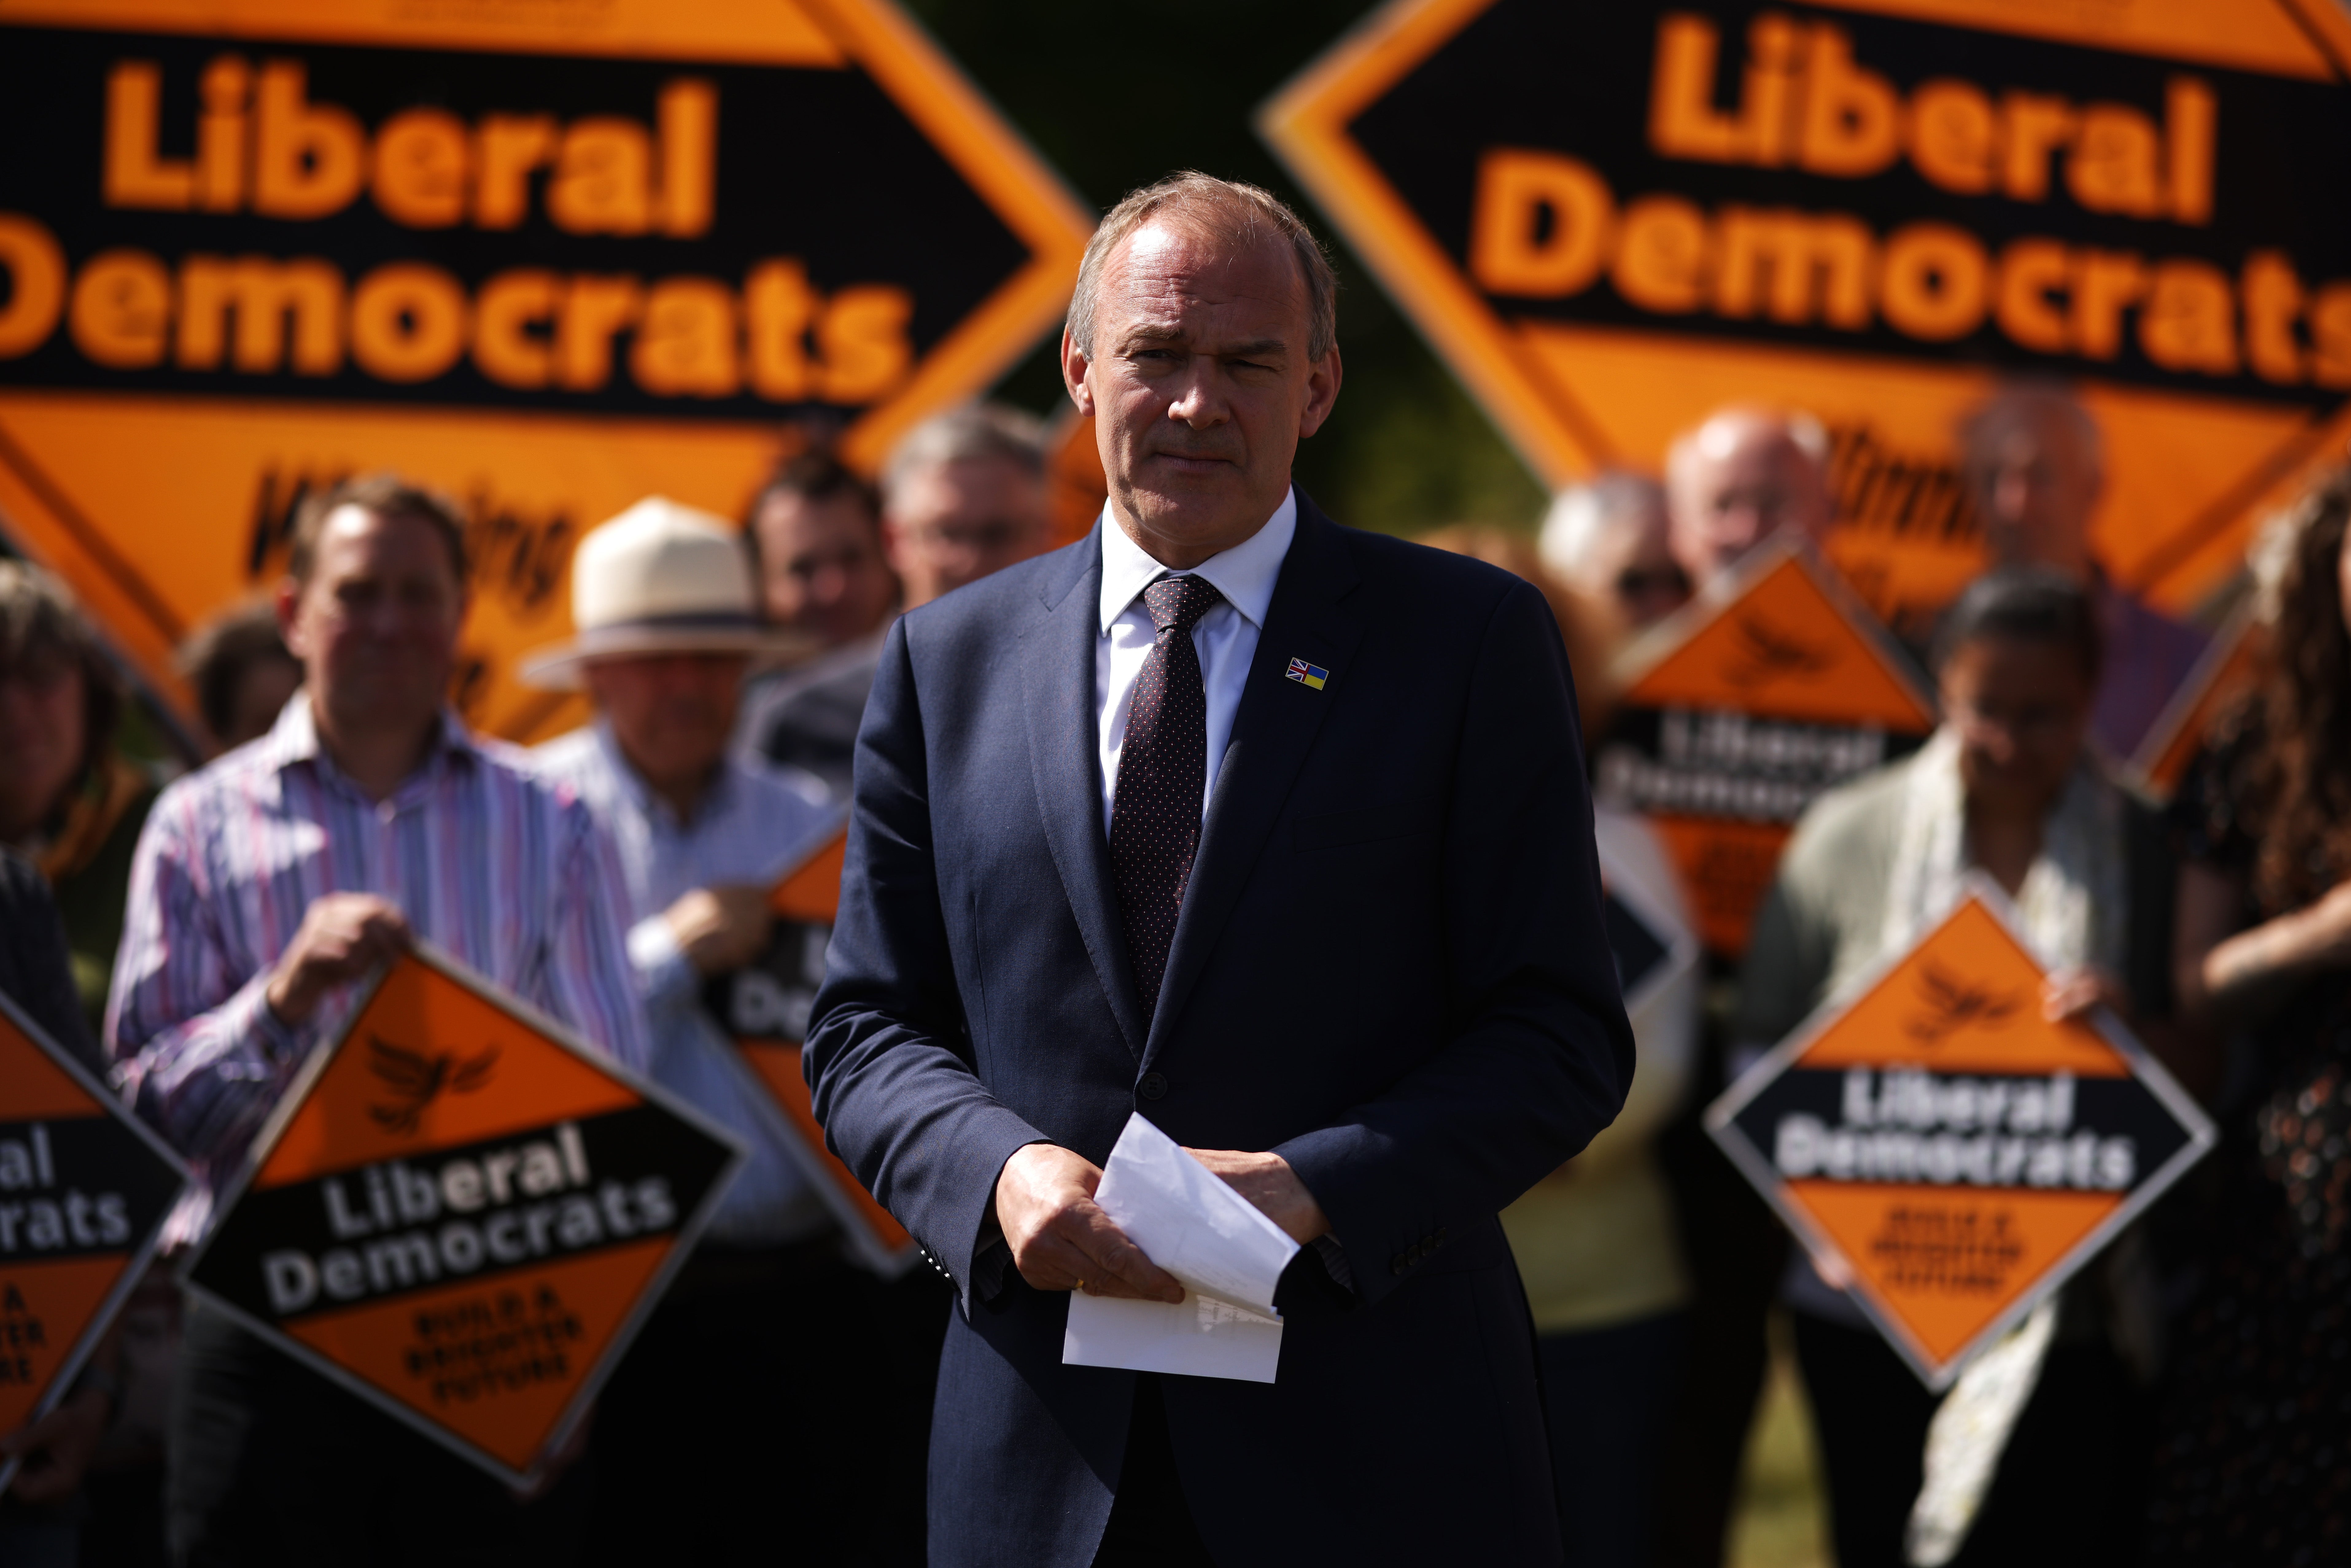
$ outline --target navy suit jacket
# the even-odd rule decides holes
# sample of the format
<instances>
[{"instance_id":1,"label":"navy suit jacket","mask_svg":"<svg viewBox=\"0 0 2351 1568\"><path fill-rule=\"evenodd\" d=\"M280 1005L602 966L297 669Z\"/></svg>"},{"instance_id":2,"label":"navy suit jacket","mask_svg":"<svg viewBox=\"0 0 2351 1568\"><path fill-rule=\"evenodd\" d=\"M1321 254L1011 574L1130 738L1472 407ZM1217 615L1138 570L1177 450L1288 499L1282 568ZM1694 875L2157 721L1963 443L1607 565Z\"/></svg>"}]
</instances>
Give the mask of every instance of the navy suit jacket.
<instances>
[{"instance_id":1,"label":"navy suit jacket","mask_svg":"<svg viewBox=\"0 0 2351 1568\"><path fill-rule=\"evenodd\" d=\"M1134 1111L1187 1145L1281 1153L1327 1213L1354 1281L1343 1289L1307 1248L1282 1280L1285 1337L1274 1385L1170 1376L1165 1397L1183 1485L1204 1538L1225 1564L1341 1561L1556 1562L1560 1549L1527 1308L1496 1212L1583 1148L1621 1107L1634 1057L1605 936L1571 674L1550 609L1531 585L1482 563L1336 526L1304 498L1220 767L1155 1013L1142 1012L1109 868L1095 737L1100 537L1002 571L903 617L888 640L860 737L842 902L803 1059L828 1143L954 1279L962 1298L940 1371L931 1461L932 1563L1083 1568L1093 1557L1120 1475L1135 1375L1061 1363L1068 1295L1035 1291L1008 1265L993 1294L972 1288L996 1177L1016 1148L1049 1139L1101 1164ZM1331 672L1321 691L1284 676L1293 656Z\"/></svg>"}]
</instances>

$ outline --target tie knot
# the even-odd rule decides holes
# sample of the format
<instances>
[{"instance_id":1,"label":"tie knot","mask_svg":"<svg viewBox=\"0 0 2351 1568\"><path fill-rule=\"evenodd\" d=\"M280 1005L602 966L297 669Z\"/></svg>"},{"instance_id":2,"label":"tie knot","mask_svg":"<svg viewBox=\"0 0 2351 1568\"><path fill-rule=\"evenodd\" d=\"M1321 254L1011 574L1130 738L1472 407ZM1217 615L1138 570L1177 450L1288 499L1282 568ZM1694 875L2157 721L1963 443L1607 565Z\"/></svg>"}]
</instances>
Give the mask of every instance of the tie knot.
<instances>
[{"instance_id":1,"label":"tie knot","mask_svg":"<svg viewBox=\"0 0 2351 1568\"><path fill-rule=\"evenodd\" d=\"M1171 629L1187 633L1206 613L1223 600L1218 591L1204 578L1194 575L1163 577L1144 589L1144 599L1155 630L1163 632Z\"/></svg>"}]
</instances>

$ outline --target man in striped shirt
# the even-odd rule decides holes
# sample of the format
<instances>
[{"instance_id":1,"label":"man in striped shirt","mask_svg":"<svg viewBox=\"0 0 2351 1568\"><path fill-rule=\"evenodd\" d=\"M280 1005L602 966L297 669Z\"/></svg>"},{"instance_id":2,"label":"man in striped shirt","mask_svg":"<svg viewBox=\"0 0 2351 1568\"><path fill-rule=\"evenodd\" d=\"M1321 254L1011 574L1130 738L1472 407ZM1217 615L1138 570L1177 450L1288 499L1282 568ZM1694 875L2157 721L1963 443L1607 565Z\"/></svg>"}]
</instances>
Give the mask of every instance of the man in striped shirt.
<instances>
[{"instance_id":1,"label":"man in striped shirt","mask_svg":"<svg viewBox=\"0 0 2351 1568\"><path fill-rule=\"evenodd\" d=\"M430 942L640 1070L651 1056L619 924L628 895L613 852L573 794L524 772L517 751L471 736L445 705L465 602L463 526L444 501L385 476L315 497L299 516L277 614L307 681L268 735L171 787L150 817L136 858L107 1032L119 1082L200 1174L201 1192L174 1222L183 1243L210 1226L211 1194L234 1176L254 1135L315 1046L333 1037L356 1006L355 985L415 938ZM577 1528L581 1477L526 1506L476 1469L198 1305L187 1320L167 1479L167 1526L175 1560L186 1563L515 1561Z\"/></svg>"}]
</instances>

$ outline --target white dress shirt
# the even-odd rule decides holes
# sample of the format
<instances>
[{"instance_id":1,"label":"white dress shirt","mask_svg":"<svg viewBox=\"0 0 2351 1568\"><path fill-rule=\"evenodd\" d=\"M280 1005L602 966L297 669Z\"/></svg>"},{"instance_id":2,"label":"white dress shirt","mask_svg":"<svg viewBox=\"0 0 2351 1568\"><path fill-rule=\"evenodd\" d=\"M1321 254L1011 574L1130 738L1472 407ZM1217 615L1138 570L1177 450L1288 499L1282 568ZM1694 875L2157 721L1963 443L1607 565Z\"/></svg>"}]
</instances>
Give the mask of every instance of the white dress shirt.
<instances>
[{"instance_id":1,"label":"white dress shirt","mask_svg":"<svg viewBox=\"0 0 2351 1568\"><path fill-rule=\"evenodd\" d=\"M1283 560L1296 533L1297 500L1291 488L1264 526L1244 542L1217 554L1182 575L1197 574L1217 588L1223 599L1197 621L1191 632L1206 682L1206 768L1201 786L1203 816L1223 757ZM1119 762L1134 686L1155 640L1155 629L1142 597L1144 588L1171 570L1134 543L1105 507L1101 523L1102 566L1095 677L1104 832L1109 832Z\"/></svg>"},{"instance_id":2,"label":"white dress shirt","mask_svg":"<svg viewBox=\"0 0 2351 1568\"><path fill-rule=\"evenodd\" d=\"M605 722L601 721L538 747L530 758L539 773L574 786L616 848L630 897L627 946L653 1041L651 1075L742 1139L751 1156L713 1215L706 1239L736 1246L778 1246L820 1232L831 1223L829 1210L784 1142L794 1134L702 1001L702 978L684 956L664 915L672 903L696 886L773 883L834 831L840 819L819 781L804 774L790 777L728 758L691 821L682 821L626 760Z\"/></svg>"},{"instance_id":3,"label":"white dress shirt","mask_svg":"<svg viewBox=\"0 0 2351 1568\"><path fill-rule=\"evenodd\" d=\"M1206 766L1202 782L1203 817L1214 787L1282 564L1295 535L1298 508L1293 486L1266 523L1247 540L1190 569L1217 589L1223 599L1196 622L1191 634L1200 659L1206 691ZM1120 757L1135 684L1156 638L1155 629L1142 597L1144 588L1170 570L1133 542L1104 507L1102 518L1102 568L1095 678L1104 833L1109 834ZM1314 1249L1333 1280L1352 1291L1353 1279L1337 1238L1327 1234L1316 1239Z\"/></svg>"}]
</instances>

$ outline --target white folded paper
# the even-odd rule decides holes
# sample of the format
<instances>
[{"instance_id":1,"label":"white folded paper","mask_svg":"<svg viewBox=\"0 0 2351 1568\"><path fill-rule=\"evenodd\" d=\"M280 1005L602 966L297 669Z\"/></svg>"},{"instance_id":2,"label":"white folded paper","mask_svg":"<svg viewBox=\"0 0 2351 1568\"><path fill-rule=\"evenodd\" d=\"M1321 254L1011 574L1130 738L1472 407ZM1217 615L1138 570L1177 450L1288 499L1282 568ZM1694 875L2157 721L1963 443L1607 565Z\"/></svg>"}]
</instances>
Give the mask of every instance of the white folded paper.
<instances>
[{"instance_id":1,"label":"white folded paper","mask_svg":"<svg viewBox=\"0 0 2351 1568\"><path fill-rule=\"evenodd\" d=\"M1184 1284L1187 1297L1179 1304L1072 1295L1064 1345L1064 1363L1271 1383L1275 1380L1283 1323L1271 1302L1277 1281L1300 1247L1267 1217L1142 1116L1132 1114L1104 1169L1095 1202L1158 1265Z\"/></svg>"}]
</instances>

